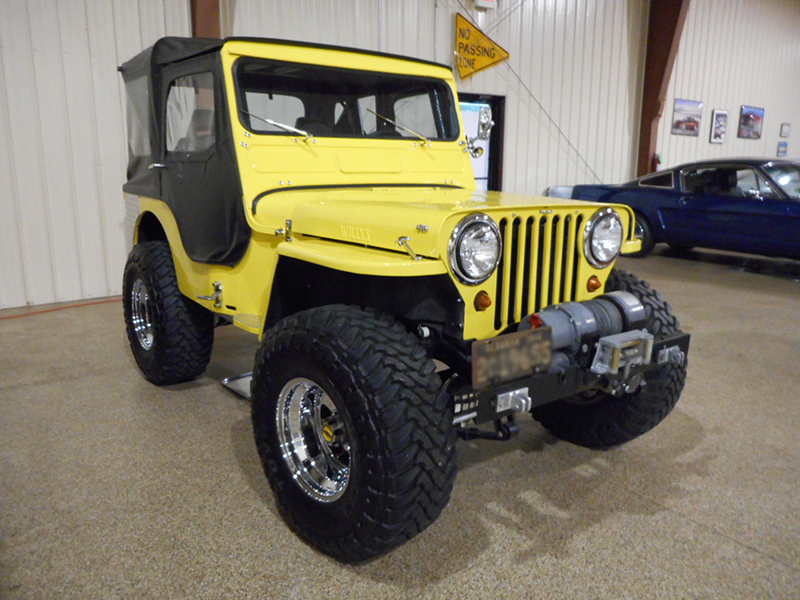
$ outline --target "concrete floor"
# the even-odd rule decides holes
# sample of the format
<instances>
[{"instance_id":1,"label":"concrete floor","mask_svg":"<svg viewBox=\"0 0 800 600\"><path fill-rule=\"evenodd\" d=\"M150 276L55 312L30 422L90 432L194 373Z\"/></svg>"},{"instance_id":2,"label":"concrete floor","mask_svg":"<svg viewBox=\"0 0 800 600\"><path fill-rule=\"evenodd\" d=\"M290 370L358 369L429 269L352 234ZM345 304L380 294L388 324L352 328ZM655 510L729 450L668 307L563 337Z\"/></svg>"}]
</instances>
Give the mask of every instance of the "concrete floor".
<instances>
[{"instance_id":1,"label":"concrete floor","mask_svg":"<svg viewBox=\"0 0 800 600\"><path fill-rule=\"evenodd\" d=\"M250 369L256 339L231 327L218 329L213 359L205 376L192 383L159 390L142 379L128 351L119 301L8 319L31 310L0 311L0 598L555 598L720 598L800 598L800 275L800 263L706 252L677 255L660 248L653 257L620 261L665 293L693 339L688 383L678 407L656 430L622 447L601 453L557 441L528 417L521 418L521 435L509 443L459 442L459 473L451 502L438 521L419 537L386 557L360 567L345 567L311 549L290 533L278 515L254 449L247 403L223 388L217 380Z\"/></svg>"}]
</instances>

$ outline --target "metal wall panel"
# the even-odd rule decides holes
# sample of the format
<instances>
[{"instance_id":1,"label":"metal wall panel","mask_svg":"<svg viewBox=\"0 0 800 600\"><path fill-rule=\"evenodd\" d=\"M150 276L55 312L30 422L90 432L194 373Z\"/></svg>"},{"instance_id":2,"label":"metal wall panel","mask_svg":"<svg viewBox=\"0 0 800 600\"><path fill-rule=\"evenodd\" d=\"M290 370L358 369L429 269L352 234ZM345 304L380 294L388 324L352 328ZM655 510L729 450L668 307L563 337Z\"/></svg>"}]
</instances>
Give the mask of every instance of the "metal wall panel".
<instances>
[{"instance_id":1,"label":"metal wall panel","mask_svg":"<svg viewBox=\"0 0 800 600\"><path fill-rule=\"evenodd\" d=\"M541 193L549 185L581 182L618 181L633 177L639 114L648 1L611 2L606 0L505 0L493 11L476 10L471 0L378 0L302 1L223 0L223 35L276 37L337 44L413 56L454 66L455 14L461 12L512 55L509 61L457 83L460 91L507 96L504 159L504 189L517 193Z\"/></svg>"},{"instance_id":2,"label":"metal wall panel","mask_svg":"<svg viewBox=\"0 0 800 600\"><path fill-rule=\"evenodd\" d=\"M125 168L123 86L115 67L164 35L190 35L189 0L3 0L0 4L0 266L0 308L119 294L128 241L122 232L125 213L121 190ZM511 60L458 83L460 91L505 96L504 190L539 194L549 185L602 181L619 182L634 176L648 0L501 0L496 11L481 11L467 0L222 0L223 35L248 35L337 44L407 55L454 65L455 13L463 13L510 53ZM800 132L800 43L800 7L796 0L692 0L659 136L659 150L668 165L707 156L775 155L780 123L791 122L795 129L789 140L789 155L800 155L794 140ZM704 116L699 138L670 135L674 97L704 101ZM741 104L762 107L766 110L761 141L735 138ZM712 108L727 108L730 120L727 144L708 144Z\"/></svg>"},{"instance_id":3,"label":"metal wall panel","mask_svg":"<svg viewBox=\"0 0 800 600\"><path fill-rule=\"evenodd\" d=\"M128 243L121 229L125 214L122 191L126 162L123 85L115 67L165 35L191 35L189 0L3 0L0 4L0 215L0 308L108 296L121 292L121 279Z\"/></svg>"},{"instance_id":4,"label":"metal wall panel","mask_svg":"<svg viewBox=\"0 0 800 600\"><path fill-rule=\"evenodd\" d=\"M796 0L692 0L676 62L659 131L658 151L667 167L699 159L744 156L776 156L778 141L788 141L788 156L800 157L800 74L800 3ZM671 130L675 97L704 102L699 136L672 135ZM741 105L764 108L761 140L737 138ZM713 108L728 110L727 141L722 144L710 144L711 118ZM780 127L783 122L791 123L793 130L788 138L779 138Z\"/></svg>"}]
</instances>

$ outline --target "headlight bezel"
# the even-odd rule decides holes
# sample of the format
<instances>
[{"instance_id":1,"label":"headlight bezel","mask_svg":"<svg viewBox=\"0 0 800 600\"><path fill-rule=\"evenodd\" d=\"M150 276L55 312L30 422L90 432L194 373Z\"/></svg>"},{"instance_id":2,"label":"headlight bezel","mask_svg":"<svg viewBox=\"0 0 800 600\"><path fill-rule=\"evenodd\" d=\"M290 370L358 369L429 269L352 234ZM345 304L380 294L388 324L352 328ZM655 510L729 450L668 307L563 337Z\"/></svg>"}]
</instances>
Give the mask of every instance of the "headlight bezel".
<instances>
[{"instance_id":1,"label":"headlight bezel","mask_svg":"<svg viewBox=\"0 0 800 600\"><path fill-rule=\"evenodd\" d=\"M491 217L483 213L473 213L460 221L453 230L449 241L448 252L450 267L453 273L461 283L471 286L477 286L489 279L496 270L502 258L503 248L503 242L499 227ZM497 257L492 266L484 276L474 277L464 271L459 261L459 246L461 241L470 228L478 225L487 225L494 235L497 243Z\"/></svg>"},{"instance_id":2,"label":"headlight bezel","mask_svg":"<svg viewBox=\"0 0 800 600\"><path fill-rule=\"evenodd\" d=\"M621 217L617 211L610 207L599 209L591 216L584 229L584 255L591 265L599 269L605 269L615 262L620 255L625 239L624 225ZM605 261L601 260L595 256L593 249L593 241L595 230L599 224L609 218L613 219L618 223L620 231L620 239L619 246L613 257Z\"/></svg>"}]
</instances>

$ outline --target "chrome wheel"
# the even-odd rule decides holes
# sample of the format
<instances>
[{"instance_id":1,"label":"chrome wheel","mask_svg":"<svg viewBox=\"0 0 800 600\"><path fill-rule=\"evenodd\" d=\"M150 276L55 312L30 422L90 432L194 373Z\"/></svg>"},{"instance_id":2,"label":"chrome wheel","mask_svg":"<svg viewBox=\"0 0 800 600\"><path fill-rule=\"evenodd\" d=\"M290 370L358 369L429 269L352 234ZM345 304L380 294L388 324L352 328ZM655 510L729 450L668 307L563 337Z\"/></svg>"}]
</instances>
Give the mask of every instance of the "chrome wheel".
<instances>
[{"instance_id":1,"label":"chrome wheel","mask_svg":"<svg viewBox=\"0 0 800 600\"><path fill-rule=\"evenodd\" d=\"M131 315L132 325L139 343L143 349L148 350L152 348L154 340L153 324L152 319L152 307L150 293L147 287L141 279L136 279L133 284L131 290Z\"/></svg>"},{"instance_id":2,"label":"chrome wheel","mask_svg":"<svg viewBox=\"0 0 800 600\"><path fill-rule=\"evenodd\" d=\"M295 378L286 383L279 395L276 419L277 429L282 456L289 468L294 479L306 494L321 502L334 502L345 492L350 477L350 443L344 423L335 404L328 394L316 382L303 378Z\"/></svg>"}]
</instances>

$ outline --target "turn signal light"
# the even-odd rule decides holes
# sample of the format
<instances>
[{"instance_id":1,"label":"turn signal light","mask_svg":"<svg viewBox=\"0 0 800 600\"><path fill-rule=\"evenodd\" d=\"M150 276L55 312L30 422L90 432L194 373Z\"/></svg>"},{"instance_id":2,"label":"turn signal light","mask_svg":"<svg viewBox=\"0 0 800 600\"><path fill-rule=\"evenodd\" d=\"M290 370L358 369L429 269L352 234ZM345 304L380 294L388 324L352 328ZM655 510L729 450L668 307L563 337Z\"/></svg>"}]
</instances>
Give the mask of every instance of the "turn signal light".
<instances>
[{"instance_id":1,"label":"turn signal light","mask_svg":"<svg viewBox=\"0 0 800 600\"><path fill-rule=\"evenodd\" d=\"M587 283L587 288L589 292L594 292L602 288L603 285L599 278L595 275L592 275L589 279Z\"/></svg>"},{"instance_id":2,"label":"turn signal light","mask_svg":"<svg viewBox=\"0 0 800 600\"><path fill-rule=\"evenodd\" d=\"M492 305L492 301L488 293L484 291L479 291L475 298L474 303L475 309L479 311L483 311L487 309Z\"/></svg>"}]
</instances>

